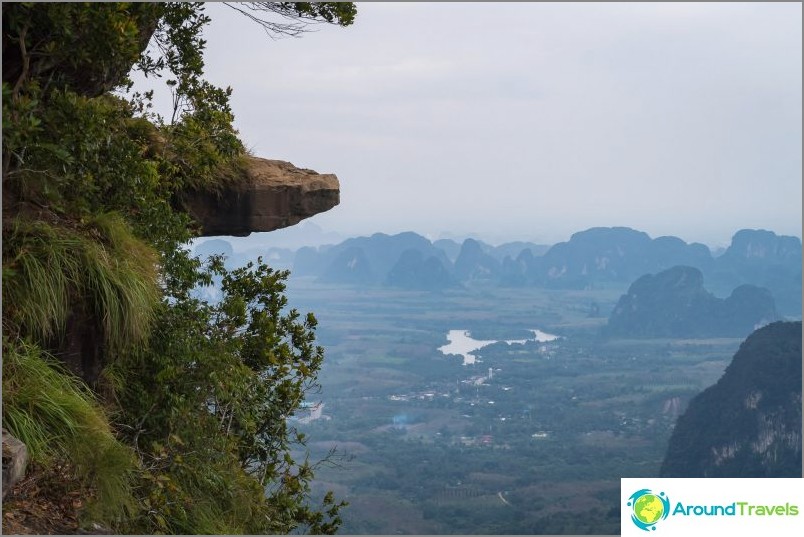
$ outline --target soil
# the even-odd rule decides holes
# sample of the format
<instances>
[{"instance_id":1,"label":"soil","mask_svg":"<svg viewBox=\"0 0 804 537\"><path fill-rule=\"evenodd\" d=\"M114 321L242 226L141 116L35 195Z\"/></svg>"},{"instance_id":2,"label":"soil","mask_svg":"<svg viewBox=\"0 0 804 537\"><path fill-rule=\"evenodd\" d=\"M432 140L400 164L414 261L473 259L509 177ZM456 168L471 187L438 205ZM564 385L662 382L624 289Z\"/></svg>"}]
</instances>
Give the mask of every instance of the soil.
<instances>
[{"instance_id":1,"label":"soil","mask_svg":"<svg viewBox=\"0 0 804 537\"><path fill-rule=\"evenodd\" d=\"M88 530L81 527L79 517L84 505L85 492L78 488L74 487L75 483L66 467L58 467L46 472L40 467L29 467L26 477L14 486L3 501L2 512L2 534L7 535L59 535L82 534L106 534L111 533L106 529L98 526Z\"/></svg>"}]
</instances>

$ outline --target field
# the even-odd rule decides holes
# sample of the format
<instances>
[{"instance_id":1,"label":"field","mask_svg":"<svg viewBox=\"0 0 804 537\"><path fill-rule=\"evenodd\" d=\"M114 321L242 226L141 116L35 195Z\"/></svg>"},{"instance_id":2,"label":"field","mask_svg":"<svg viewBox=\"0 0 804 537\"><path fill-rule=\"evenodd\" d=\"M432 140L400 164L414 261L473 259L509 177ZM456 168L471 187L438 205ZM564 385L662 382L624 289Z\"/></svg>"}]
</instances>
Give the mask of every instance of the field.
<instances>
[{"instance_id":1,"label":"field","mask_svg":"<svg viewBox=\"0 0 804 537\"><path fill-rule=\"evenodd\" d=\"M289 302L302 312L313 311L319 320L318 339L327 352L320 378L322 389L307 399L324 403L323 418L300 426L308 436L312 459L322 459L335 446L335 455L319 467L314 489L319 496L331 489L351 504L344 511L343 534L615 534L619 532L619 477L657 476L671 428L691 397L718 379L742 340L734 339L690 340L610 340L599 333L623 289L613 287L581 291L479 287L436 293L320 285L305 279L290 279L287 292ZM463 365L460 356L445 356L438 351L450 329L468 329L475 339L524 339L535 328L561 336L555 343L494 344L480 350L477 364Z\"/></svg>"}]
</instances>

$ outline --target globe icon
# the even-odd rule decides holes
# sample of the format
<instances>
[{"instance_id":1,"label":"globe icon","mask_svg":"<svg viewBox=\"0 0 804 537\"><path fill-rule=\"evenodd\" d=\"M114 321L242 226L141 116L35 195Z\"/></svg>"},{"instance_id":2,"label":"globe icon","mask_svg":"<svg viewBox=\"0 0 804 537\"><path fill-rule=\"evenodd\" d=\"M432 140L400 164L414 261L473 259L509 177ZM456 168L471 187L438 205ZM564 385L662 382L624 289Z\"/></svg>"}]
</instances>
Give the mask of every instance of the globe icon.
<instances>
[{"instance_id":1,"label":"globe icon","mask_svg":"<svg viewBox=\"0 0 804 537\"><path fill-rule=\"evenodd\" d=\"M636 499L633 506L634 516L641 522L646 525L650 525L655 523L661 518L664 513L664 505L660 498L653 494L645 494Z\"/></svg>"}]
</instances>

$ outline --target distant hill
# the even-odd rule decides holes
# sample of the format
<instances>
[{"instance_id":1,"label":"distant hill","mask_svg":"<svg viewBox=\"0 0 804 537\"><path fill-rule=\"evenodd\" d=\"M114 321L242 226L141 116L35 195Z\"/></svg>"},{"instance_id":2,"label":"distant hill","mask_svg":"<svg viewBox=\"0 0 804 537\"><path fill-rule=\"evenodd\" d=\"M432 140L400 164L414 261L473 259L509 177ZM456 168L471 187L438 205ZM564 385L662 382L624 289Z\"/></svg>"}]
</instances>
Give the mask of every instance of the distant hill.
<instances>
[{"instance_id":1,"label":"distant hill","mask_svg":"<svg viewBox=\"0 0 804 537\"><path fill-rule=\"evenodd\" d=\"M504 243L497 246L490 245L480 240L472 239L476 241L480 246L483 252L491 256L498 261L502 262L506 256L514 258L525 250L530 250L532 254L540 256L544 254L552 245L537 244L531 242L519 241ZM451 262L455 262L459 254L463 244L451 239L440 239L433 242L433 246L443 250Z\"/></svg>"},{"instance_id":2,"label":"distant hill","mask_svg":"<svg viewBox=\"0 0 804 537\"><path fill-rule=\"evenodd\" d=\"M533 256L541 256L549 250L552 245L546 245L520 241L501 244L490 248L487 252L501 262L507 257L515 258L528 249Z\"/></svg>"},{"instance_id":3,"label":"distant hill","mask_svg":"<svg viewBox=\"0 0 804 537\"><path fill-rule=\"evenodd\" d=\"M660 237L652 240L646 233L623 227L608 228L597 227L573 234L568 242L557 243L530 267L528 278L541 286L559 288L584 288L599 282L616 282L627 283L644 274L683 264L706 268L712 261L711 253L705 245L695 243L688 244L676 237Z\"/></svg>"},{"instance_id":4,"label":"distant hill","mask_svg":"<svg viewBox=\"0 0 804 537\"><path fill-rule=\"evenodd\" d=\"M679 418L670 440L660 472L660 477L802 477L802 322L776 322L755 331L742 344L719 381L692 399L685 412Z\"/></svg>"},{"instance_id":5,"label":"distant hill","mask_svg":"<svg viewBox=\"0 0 804 537\"><path fill-rule=\"evenodd\" d=\"M443 250L435 248L429 240L411 231L394 235L378 233L368 237L351 238L337 245L318 249L302 248L297 252L293 270L296 274L317 276L321 281L337 283L351 283L369 285L377 285L386 282L388 275L406 251L411 250L420 252L424 258L435 257L446 267L452 267Z\"/></svg>"},{"instance_id":6,"label":"distant hill","mask_svg":"<svg viewBox=\"0 0 804 537\"><path fill-rule=\"evenodd\" d=\"M748 283L768 288L772 292L779 310L784 315L801 318L802 308L802 244L799 238L791 236L780 236L770 231L743 229L734 234L731 244L722 255L717 258L706 273L707 279L713 292L723 294L727 290Z\"/></svg>"},{"instance_id":7,"label":"distant hill","mask_svg":"<svg viewBox=\"0 0 804 537\"><path fill-rule=\"evenodd\" d=\"M463 284L479 283L515 287L532 286L559 289L581 289L604 285L628 285L645 274L655 274L675 266L695 267L705 276L706 290L718 297L727 297L739 286L750 285L769 289L780 314L792 319L801 319L802 274L801 269L802 253L801 240L795 237L779 236L770 231L743 229L735 234L729 247L715 258L708 247L699 243L688 243L675 236L650 237L647 233L625 227L595 227L573 234L568 241L549 246L525 242L514 242L493 246L475 239L467 239L460 244L451 239L442 239L432 242L419 234L408 232L391 235L380 233L367 237L350 238L338 244L301 248L293 254L283 250L265 252L282 268L289 266L292 258L292 273L299 276L314 276L326 282L362 285L388 285L393 282L411 286L410 275L416 272L410 263L419 263L411 256L391 278L390 274L407 250L420 251L423 262L433 256L454 280ZM250 250L247 254L254 258L260 251ZM431 281L421 283L420 288L434 285ZM739 296L744 299L749 295L740 290ZM441 271L434 263L430 269Z\"/></svg>"},{"instance_id":8,"label":"distant hill","mask_svg":"<svg viewBox=\"0 0 804 537\"><path fill-rule=\"evenodd\" d=\"M507 287L522 287L528 284L528 275L536 261L532 249L528 248L523 250L514 258L509 255L503 259L500 274L500 285Z\"/></svg>"},{"instance_id":9,"label":"distant hill","mask_svg":"<svg viewBox=\"0 0 804 537\"><path fill-rule=\"evenodd\" d=\"M484 252L480 242L473 239L466 239L462 245L458 256L455 261L454 268L455 277L460 281L495 281L499 278L500 266L499 261L489 254Z\"/></svg>"},{"instance_id":10,"label":"distant hill","mask_svg":"<svg viewBox=\"0 0 804 537\"><path fill-rule=\"evenodd\" d=\"M330 251L334 256L325 269L319 276L319 280L330 283L357 284L365 284L375 282L379 274L373 270L372 264L363 248L354 245L344 248L334 248Z\"/></svg>"},{"instance_id":11,"label":"distant hill","mask_svg":"<svg viewBox=\"0 0 804 537\"><path fill-rule=\"evenodd\" d=\"M426 257L418 250L411 249L403 252L397 262L388 274L385 283L390 286L414 290L440 290L460 286L457 280L453 277L440 259L435 256Z\"/></svg>"},{"instance_id":12,"label":"distant hill","mask_svg":"<svg viewBox=\"0 0 804 537\"><path fill-rule=\"evenodd\" d=\"M260 256L266 264L277 270L290 269L296 252L285 248L269 247L257 248L244 251L234 251L232 241L217 238L200 241L193 249L193 254L200 257L204 260L212 255L224 255L224 265L229 269L245 266L250 261L255 262Z\"/></svg>"},{"instance_id":13,"label":"distant hill","mask_svg":"<svg viewBox=\"0 0 804 537\"><path fill-rule=\"evenodd\" d=\"M769 290L751 285L743 285L734 290L730 296L724 300L716 297L705 289L703 275L699 269L687 266L677 266L656 274L647 274L637 279L620 299L612 312L604 331L608 335L635 337L744 337L760 326L778 319L773 298Z\"/></svg>"},{"instance_id":14,"label":"distant hill","mask_svg":"<svg viewBox=\"0 0 804 537\"><path fill-rule=\"evenodd\" d=\"M205 258L211 255L222 255L228 258L232 258L234 255L233 246L227 240L221 239L211 239L198 243L193 249L193 254Z\"/></svg>"},{"instance_id":15,"label":"distant hill","mask_svg":"<svg viewBox=\"0 0 804 537\"><path fill-rule=\"evenodd\" d=\"M439 239L432 242L433 246L444 251L446 255L450 262L454 262L458 255L460 251L461 247L461 243L455 241L451 239Z\"/></svg>"}]
</instances>

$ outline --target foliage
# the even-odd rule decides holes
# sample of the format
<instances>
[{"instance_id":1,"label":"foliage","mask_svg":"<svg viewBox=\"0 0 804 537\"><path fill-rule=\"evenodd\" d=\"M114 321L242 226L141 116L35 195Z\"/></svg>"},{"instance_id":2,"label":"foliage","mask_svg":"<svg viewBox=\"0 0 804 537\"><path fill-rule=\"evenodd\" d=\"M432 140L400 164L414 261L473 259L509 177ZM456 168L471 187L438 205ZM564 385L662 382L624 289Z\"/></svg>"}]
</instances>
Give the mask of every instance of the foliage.
<instances>
[{"instance_id":1,"label":"foliage","mask_svg":"<svg viewBox=\"0 0 804 537\"><path fill-rule=\"evenodd\" d=\"M132 235L126 223L116 214L101 214L86 223L82 230L56 226L40 221L18 219L14 221L4 242L4 263L3 294L8 304L4 311L6 330L44 342L63 334L69 314L79 308L89 311L98 323L108 349L118 350L127 345L144 340L150 330L153 310L160 297L156 281L156 256L154 251Z\"/></svg>"},{"instance_id":2,"label":"foliage","mask_svg":"<svg viewBox=\"0 0 804 537\"><path fill-rule=\"evenodd\" d=\"M391 534L398 531L414 534L615 534L619 523L619 477L657 475L676 416L690 398L718 378L739 344L737 339L689 340L603 340L597 332L601 322L590 323L586 316L590 298L610 309L623 289L560 291L540 289L468 288L441 293L403 293L386 287L335 286L304 278L289 284L296 305L315 311L321 322L317 337L326 347L330 366L322 376L327 417L298 427L310 436L311 458L323 457L330 445L338 444L341 459L317 468L314 492L322 485L349 491L350 507L344 511L341 531L350 534ZM459 357L443 356L437 349L447 342L446 333L455 327L469 329L476 339L524 339L523 332L536 327L563 337L552 343L486 346L480 353L481 364L463 366ZM490 367L494 377L478 386L471 382L477 376L485 377ZM492 435L492 444L484 444L484 435ZM499 491L511 505L500 501Z\"/></svg>"},{"instance_id":3,"label":"foliage","mask_svg":"<svg viewBox=\"0 0 804 537\"><path fill-rule=\"evenodd\" d=\"M204 43L196 33L207 19L193 13L192 4L165 4L158 26L157 38L174 40L172 48L166 48L167 68L176 71L181 83L172 80L182 110L168 126L157 117L152 124L147 113L137 118L134 113L147 110L148 96L135 94L130 103L107 93L97 97L74 91L67 80L61 86L54 81L22 76L12 89L4 73L3 90L3 180L4 198L72 218L86 218L99 211L118 211L127 218L141 237L156 243L161 251L170 251L189 238L186 221L175 210L178 206L177 195L184 187L212 185L221 176L230 176L244 150L231 124L233 117L227 100L232 90L216 88L201 79L203 64L198 55ZM104 3L69 8L91 12L100 20L109 13ZM154 72L160 64L143 55L144 69ZM45 56L36 63L60 62L59 57ZM14 22L21 17L9 16L9 33L15 30ZM189 32L182 22L182 18L194 17ZM60 7L50 18L63 15ZM41 11L60 4L45 4Z\"/></svg>"},{"instance_id":4,"label":"foliage","mask_svg":"<svg viewBox=\"0 0 804 537\"><path fill-rule=\"evenodd\" d=\"M80 483L93 491L96 500L90 505L90 515L97 521L113 522L124 513L133 509L135 504L129 480L136 469L136 461L132 450L118 440L103 410L93 395L80 380L68 373L52 358L35 345L18 341L13 343L3 338L3 426L25 443L33 461L48 463L70 462Z\"/></svg>"},{"instance_id":5,"label":"foliage","mask_svg":"<svg viewBox=\"0 0 804 537\"><path fill-rule=\"evenodd\" d=\"M269 36L297 36L303 33L309 24L321 22L335 23L341 26L347 26L352 24L357 12L355 4L350 2L317 2L313 3L293 2L240 2L225 4L245 15L263 27ZM279 20L264 16L268 14L279 15Z\"/></svg>"},{"instance_id":6,"label":"foliage","mask_svg":"<svg viewBox=\"0 0 804 537\"><path fill-rule=\"evenodd\" d=\"M323 349L314 345L315 318L310 314L302 322L295 310L283 313L286 303L283 281L287 272L275 272L263 263L227 272L216 258L199 278L199 282L220 274L223 281L223 299L216 305L201 303L188 292L177 293L174 304L161 310L150 345L115 365L127 388L121 398L121 421L126 424L128 442L135 447L152 479L165 485L151 491L148 498L149 518L138 521L140 530L186 533L208 533L205 521L216 520L250 533L285 532L300 525L309 525L317 533L337 526L303 504L313 470L307 460L299 465L289 456L291 444L303 443L304 438L288 428L287 421L309 390L315 388L315 376L323 358ZM267 486L268 502L260 495L247 495L236 483L261 490ZM208 499L205 505L188 500L199 496ZM336 520L337 508L328 516ZM332 499L326 509L337 507Z\"/></svg>"},{"instance_id":7,"label":"foliage","mask_svg":"<svg viewBox=\"0 0 804 537\"><path fill-rule=\"evenodd\" d=\"M129 70L147 43L157 23L166 13L176 9L174 5L157 3L99 3L90 5L74 6L67 3L53 3L43 7L34 3L5 3L2 8L3 22L3 81L11 85L16 98L21 98L31 90L31 84L38 84L38 89L45 95L53 88L60 88L91 96L97 96L111 89Z\"/></svg>"},{"instance_id":8,"label":"foliage","mask_svg":"<svg viewBox=\"0 0 804 537\"><path fill-rule=\"evenodd\" d=\"M273 271L263 263L228 273L218 259L205 267L182 247L197 231L180 202L187 189L216 189L224 181L237 180L244 149L232 124L231 88L217 88L204 80L202 28L209 22L202 3L3 3L3 235L4 419L44 464L64 459L99 500L87 515L127 532L224 533L334 532L340 523L340 504L330 494L319 508L310 505L309 495L314 466L307 459L297 463L289 453L305 441L286 421L315 386L324 351L315 344L316 319L287 308L283 282L288 273ZM103 360L103 407L81 382L51 360L70 337L71 320L96 324L79 328L98 332L98 350ZM132 87L126 75L134 65L150 76L166 76L174 98L174 112L169 120L150 113L151 95L135 93L126 101L109 90ZM352 3L260 3L295 23L320 21L347 26L356 13ZM211 283L213 276L223 280L224 299L212 305L195 298L194 289Z\"/></svg>"}]
</instances>

